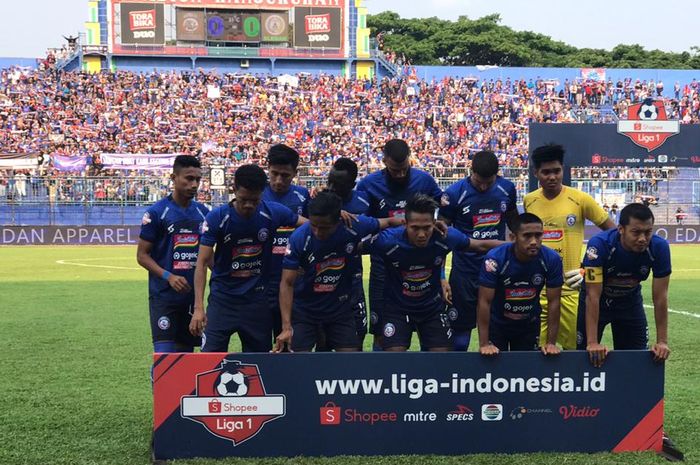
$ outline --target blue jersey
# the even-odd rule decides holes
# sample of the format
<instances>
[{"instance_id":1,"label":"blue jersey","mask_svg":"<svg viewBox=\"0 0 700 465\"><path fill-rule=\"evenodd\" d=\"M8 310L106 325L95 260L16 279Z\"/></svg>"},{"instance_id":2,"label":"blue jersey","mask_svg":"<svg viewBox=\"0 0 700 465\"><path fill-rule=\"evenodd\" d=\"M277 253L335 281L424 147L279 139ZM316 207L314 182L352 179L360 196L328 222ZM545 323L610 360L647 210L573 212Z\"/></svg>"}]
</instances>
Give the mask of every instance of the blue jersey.
<instances>
[{"instance_id":1,"label":"blue jersey","mask_svg":"<svg viewBox=\"0 0 700 465\"><path fill-rule=\"evenodd\" d=\"M296 225L299 216L281 204L262 201L253 216L248 219L242 218L230 204L219 207L208 214L202 227L203 231L201 243L207 246L215 246L215 262L210 283L210 293L229 295L243 295L253 289L266 286L269 274L272 252L273 234L279 227Z\"/></svg>"},{"instance_id":2,"label":"blue jersey","mask_svg":"<svg viewBox=\"0 0 700 465\"><path fill-rule=\"evenodd\" d=\"M174 202L171 194L148 208L143 216L140 234L140 238L153 244L150 255L161 268L174 274L185 277L192 287L194 279L194 271L199 249L201 225L209 211L203 204L193 201L185 210ZM169 302L176 302L193 299L193 293L187 294L180 294L170 287L167 281L149 272L149 297Z\"/></svg>"},{"instance_id":3,"label":"blue jersey","mask_svg":"<svg viewBox=\"0 0 700 465\"><path fill-rule=\"evenodd\" d=\"M603 288L601 298L612 300L607 306L612 308L621 307L628 308L642 303L641 286L640 282L646 280L652 270L654 278L662 278L671 275L670 248L668 242L662 238L654 234L646 251L638 253L628 251L623 248L620 241L620 235L617 229L611 229L597 234L589 240L583 262L583 266L586 270L586 282L600 282L596 277L602 277Z\"/></svg>"},{"instance_id":4,"label":"blue jersey","mask_svg":"<svg viewBox=\"0 0 700 465\"><path fill-rule=\"evenodd\" d=\"M303 277L295 281L294 310L316 314L331 313L344 305L349 305L352 286L353 269L352 262L356 257L359 242L364 238L379 231L379 222L375 219L361 215L351 229L341 224L329 239L322 241L317 239L312 233L309 223L303 225L292 234L283 264L284 269L297 270L301 267L304 271Z\"/></svg>"},{"instance_id":5,"label":"blue jersey","mask_svg":"<svg viewBox=\"0 0 700 465\"><path fill-rule=\"evenodd\" d=\"M406 204L409 198L418 193L429 195L439 202L443 193L431 175L423 171L411 167L407 186L393 190L387 180L386 169L366 176L358 183L357 190L364 193L369 203L368 215L376 218L403 217Z\"/></svg>"},{"instance_id":6,"label":"blue jersey","mask_svg":"<svg viewBox=\"0 0 700 465\"><path fill-rule=\"evenodd\" d=\"M506 227L505 214L516 209L516 190L513 182L498 176L494 184L485 193L475 189L468 178L453 184L446 190L441 202L440 215L451 221L453 226L471 238L478 239L484 239L505 240ZM471 252L453 254L452 266L454 270L464 275L469 274L476 276L480 267L484 254Z\"/></svg>"},{"instance_id":7,"label":"blue jersey","mask_svg":"<svg viewBox=\"0 0 700 465\"><path fill-rule=\"evenodd\" d=\"M539 319L541 311L540 300L540 292L546 286L550 288L562 287L563 281L562 260L556 252L546 246L542 246L538 256L526 262L519 261L514 254L514 244L508 243L490 250L484 257L479 277L479 285L488 288L496 289L491 310L491 318L494 323L501 324L517 324L521 322L529 322Z\"/></svg>"},{"instance_id":8,"label":"blue jersey","mask_svg":"<svg viewBox=\"0 0 700 465\"><path fill-rule=\"evenodd\" d=\"M350 199L343 202L342 209L350 213L357 215L365 215L369 208L369 202L364 193L353 190ZM353 272L353 287L356 288L362 289L363 285L363 274L362 257L358 254L352 262Z\"/></svg>"},{"instance_id":9,"label":"blue jersey","mask_svg":"<svg viewBox=\"0 0 700 465\"><path fill-rule=\"evenodd\" d=\"M358 184L357 190L365 194L369 203L368 215L377 218L404 217L406 204L409 198L418 193L429 195L439 202L442 196L442 192L432 176L426 172L410 167L409 174L409 182L405 187L397 188L391 188L387 179L388 175L385 169L365 176ZM383 268L383 262L372 255L372 273L381 275Z\"/></svg>"},{"instance_id":10,"label":"blue jersey","mask_svg":"<svg viewBox=\"0 0 700 465\"><path fill-rule=\"evenodd\" d=\"M470 239L454 228L448 228L448 235L444 238L438 233L434 233L427 246L417 247L409 244L405 226L387 229L375 237L367 245L367 251L383 261L386 272L385 297L387 306L398 308L401 312L409 314L420 314L444 309L441 284L441 271L447 255L451 251L463 250L469 247Z\"/></svg>"},{"instance_id":11,"label":"blue jersey","mask_svg":"<svg viewBox=\"0 0 700 465\"><path fill-rule=\"evenodd\" d=\"M284 194L280 195L272 191L269 185L264 189L262 200L266 201L279 203L287 207L298 215L307 217L307 208L310 195L306 188L294 185L291 185L289 190ZM272 258L271 263L269 281L271 286L276 286L279 282L281 277L282 261L285 253L289 238L294 230L294 226L281 226L273 234Z\"/></svg>"}]
</instances>

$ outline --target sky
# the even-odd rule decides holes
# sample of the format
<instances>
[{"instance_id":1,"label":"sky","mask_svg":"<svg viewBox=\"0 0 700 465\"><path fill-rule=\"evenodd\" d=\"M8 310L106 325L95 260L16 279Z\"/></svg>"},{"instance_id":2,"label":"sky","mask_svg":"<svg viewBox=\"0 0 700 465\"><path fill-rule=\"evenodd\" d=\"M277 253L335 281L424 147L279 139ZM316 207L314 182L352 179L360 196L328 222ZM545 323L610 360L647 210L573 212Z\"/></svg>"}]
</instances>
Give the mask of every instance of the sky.
<instances>
[{"instance_id":1,"label":"sky","mask_svg":"<svg viewBox=\"0 0 700 465\"><path fill-rule=\"evenodd\" d=\"M700 46L700 37L697 33L697 19L700 15L700 3L696 0L589 0L583 1L553 0L364 0L371 14L392 10L404 17L426 17L435 16L446 19L455 19L462 14L474 19L493 13L501 14L502 23L516 30L531 30L578 47L610 49L621 43L629 44L638 43L646 48L677 52L690 50L690 46ZM47 48L59 46L63 43L62 35L74 35L84 31L84 23L87 18L87 0L32 0L26 3L15 0L2 0L2 13L0 17L0 57L42 57Z\"/></svg>"}]
</instances>

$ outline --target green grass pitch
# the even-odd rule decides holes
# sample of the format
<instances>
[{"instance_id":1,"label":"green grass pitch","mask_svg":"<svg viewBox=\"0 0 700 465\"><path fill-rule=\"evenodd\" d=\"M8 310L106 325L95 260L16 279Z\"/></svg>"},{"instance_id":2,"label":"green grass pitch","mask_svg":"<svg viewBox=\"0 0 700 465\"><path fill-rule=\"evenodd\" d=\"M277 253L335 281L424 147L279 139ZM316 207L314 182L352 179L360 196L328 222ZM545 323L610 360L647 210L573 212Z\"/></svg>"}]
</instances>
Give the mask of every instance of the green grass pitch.
<instances>
[{"instance_id":1,"label":"green grass pitch","mask_svg":"<svg viewBox=\"0 0 700 465\"><path fill-rule=\"evenodd\" d=\"M135 264L135 247L9 247L0 249L0 292L2 307L0 318L4 345L0 363L0 465L148 464L152 420L149 372L152 349L148 324L146 273ZM670 345L673 353L667 365L666 398L666 430L686 454L687 463L700 463L700 358L697 343L700 332L700 246L676 246L672 248L674 271L671 281ZM326 465L365 464L509 464L663 464L664 460L650 453L635 454L593 454L478 455L462 457L362 457L243 460L193 460L174 462L178 464L322 464ZM649 288L645 287L645 299L650 303Z\"/></svg>"}]
</instances>

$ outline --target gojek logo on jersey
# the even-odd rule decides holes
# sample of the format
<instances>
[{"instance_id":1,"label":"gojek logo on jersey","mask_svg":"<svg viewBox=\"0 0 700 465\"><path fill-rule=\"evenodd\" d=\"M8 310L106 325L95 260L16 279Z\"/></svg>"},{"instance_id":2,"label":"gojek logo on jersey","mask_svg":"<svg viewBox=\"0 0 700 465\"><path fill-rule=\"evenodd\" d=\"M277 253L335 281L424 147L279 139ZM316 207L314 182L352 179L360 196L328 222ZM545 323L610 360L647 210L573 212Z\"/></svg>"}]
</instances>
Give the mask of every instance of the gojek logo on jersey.
<instances>
[{"instance_id":1,"label":"gojek logo on jersey","mask_svg":"<svg viewBox=\"0 0 700 465\"><path fill-rule=\"evenodd\" d=\"M345 267L345 257L332 257L316 264L316 277L314 281L314 292L333 292L336 288L339 282L342 277L342 273Z\"/></svg>"},{"instance_id":2,"label":"gojek logo on jersey","mask_svg":"<svg viewBox=\"0 0 700 465\"><path fill-rule=\"evenodd\" d=\"M193 268L196 264L198 252L199 240L199 234L175 234L173 237L173 269L182 270L188 270Z\"/></svg>"},{"instance_id":3,"label":"gojek logo on jersey","mask_svg":"<svg viewBox=\"0 0 700 465\"><path fill-rule=\"evenodd\" d=\"M248 277L260 274L262 267L262 258L263 246L260 244L252 244L248 245L241 245L233 248L232 251L231 276L236 277Z\"/></svg>"},{"instance_id":4,"label":"gojek logo on jersey","mask_svg":"<svg viewBox=\"0 0 700 465\"><path fill-rule=\"evenodd\" d=\"M403 294L410 297L419 297L425 294L430 287L430 279L433 273L432 268L426 268L422 269L406 271L401 271L402 280Z\"/></svg>"}]
</instances>

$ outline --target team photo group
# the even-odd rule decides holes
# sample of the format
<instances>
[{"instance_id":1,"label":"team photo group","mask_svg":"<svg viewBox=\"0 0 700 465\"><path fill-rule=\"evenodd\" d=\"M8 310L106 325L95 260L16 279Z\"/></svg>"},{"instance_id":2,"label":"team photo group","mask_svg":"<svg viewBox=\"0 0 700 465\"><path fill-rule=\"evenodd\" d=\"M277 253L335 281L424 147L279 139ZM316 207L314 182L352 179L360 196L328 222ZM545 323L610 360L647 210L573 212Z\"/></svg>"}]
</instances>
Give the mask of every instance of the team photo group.
<instances>
[{"instance_id":1,"label":"team photo group","mask_svg":"<svg viewBox=\"0 0 700 465\"><path fill-rule=\"evenodd\" d=\"M149 272L149 302L154 352L228 352L232 334L238 334L243 352L361 351L369 333L374 351L407 351L415 331L421 351L467 351L472 337L478 338L478 352L489 357L504 351L540 350L545 355L556 355L562 350L587 350L592 364L600 367L610 349L600 342L605 328L611 326L614 349L650 349L656 361L666 360L670 353L667 340L668 289L671 270L669 243L653 233L654 215L648 207L634 202L621 209L617 226L590 195L564 185L565 148L554 144L535 148L530 163L541 187L526 195L519 214L514 183L498 175L498 158L490 151L480 151L471 158L471 173L442 191L430 175L411 166L410 148L404 140L392 139L382 147L384 169L358 179L358 165L349 158L337 158L328 174L326 187L309 189L293 184L299 162L298 151L281 143L268 148L267 171L257 165L242 165L234 173L233 201L212 210L195 200L202 177L202 167L196 156L178 155L172 170L172 193L149 208L143 215L137 253L138 263ZM651 276L656 340L650 343L640 283ZM587 221L601 229L584 247L584 226ZM362 255L370 255L370 270L363 270ZM364 286L363 274L369 274L368 290Z\"/></svg>"}]
</instances>

